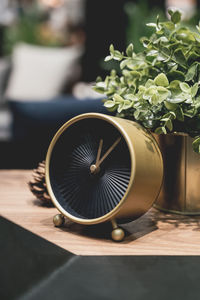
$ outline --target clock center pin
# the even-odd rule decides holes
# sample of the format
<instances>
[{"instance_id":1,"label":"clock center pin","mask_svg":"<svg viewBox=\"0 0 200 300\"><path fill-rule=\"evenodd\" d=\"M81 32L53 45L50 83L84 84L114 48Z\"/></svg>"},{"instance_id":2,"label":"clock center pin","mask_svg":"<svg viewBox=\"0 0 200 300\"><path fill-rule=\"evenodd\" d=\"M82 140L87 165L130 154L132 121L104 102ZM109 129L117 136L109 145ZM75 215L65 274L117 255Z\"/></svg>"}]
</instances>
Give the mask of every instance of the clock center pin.
<instances>
[{"instance_id":1,"label":"clock center pin","mask_svg":"<svg viewBox=\"0 0 200 300\"><path fill-rule=\"evenodd\" d=\"M96 174L100 171L100 167L95 165L96 164L92 164L90 167L90 171L92 174Z\"/></svg>"}]
</instances>

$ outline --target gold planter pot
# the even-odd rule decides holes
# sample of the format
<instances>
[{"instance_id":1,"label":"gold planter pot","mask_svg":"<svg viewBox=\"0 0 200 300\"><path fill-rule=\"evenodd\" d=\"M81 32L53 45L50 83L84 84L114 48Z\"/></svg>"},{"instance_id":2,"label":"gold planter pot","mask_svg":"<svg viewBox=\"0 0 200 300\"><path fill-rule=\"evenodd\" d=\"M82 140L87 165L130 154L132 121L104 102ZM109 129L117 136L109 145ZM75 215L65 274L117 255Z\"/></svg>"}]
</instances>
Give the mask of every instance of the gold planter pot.
<instances>
[{"instance_id":1,"label":"gold planter pot","mask_svg":"<svg viewBox=\"0 0 200 300\"><path fill-rule=\"evenodd\" d=\"M192 148L192 143L193 139L186 134L182 133L175 133L177 134L158 135L154 134L155 137L160 147L163 158L164 168L164 175L162 188L155 204L155 207L161 210L176 213L188 215L196 215L200 214L200 194L199 190L200 178L200 155L194 152Z\"/></svg>"}]
</instances>

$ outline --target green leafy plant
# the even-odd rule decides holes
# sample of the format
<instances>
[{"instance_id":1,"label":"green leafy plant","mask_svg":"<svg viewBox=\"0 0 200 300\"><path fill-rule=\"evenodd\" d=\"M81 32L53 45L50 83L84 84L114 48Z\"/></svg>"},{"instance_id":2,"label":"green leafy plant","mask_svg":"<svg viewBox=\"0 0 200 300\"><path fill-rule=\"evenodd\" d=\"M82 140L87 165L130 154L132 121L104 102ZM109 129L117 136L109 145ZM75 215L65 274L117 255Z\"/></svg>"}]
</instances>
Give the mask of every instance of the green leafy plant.
<instances>
[{"instance_id":1,"label":"green leafy plant","mask_svg":"<svg viewBox=\"0 0 200 300\"><path fill-rule=\"evenodd\" d=\"M98 76L94 89L108 97L104 101L104 106L110 111L116 111L116 114L120 117L133 120L141 124L146 128L158 134L164 134L172 132L184 132L195 138L193 145L194 151L200 153L200 90L199 86L200 80L200 23L197 27L197 31L193 32L189 27L181 25L181 15L179 11L173 11L169 10L170 20L161 23L158 16L155 23L150 23L146 25L154 28L154 33L148 38L142 38L141 41L144 47L143 52L135 53L133 43L128 46L125 53L116 50L112 44L110 47L110 55L105 58L105 61L114 60L118 62L121 70L120 74L117 74L116 70L112 70L108 76L103 80Z\"/></svg>"}]
</instances>

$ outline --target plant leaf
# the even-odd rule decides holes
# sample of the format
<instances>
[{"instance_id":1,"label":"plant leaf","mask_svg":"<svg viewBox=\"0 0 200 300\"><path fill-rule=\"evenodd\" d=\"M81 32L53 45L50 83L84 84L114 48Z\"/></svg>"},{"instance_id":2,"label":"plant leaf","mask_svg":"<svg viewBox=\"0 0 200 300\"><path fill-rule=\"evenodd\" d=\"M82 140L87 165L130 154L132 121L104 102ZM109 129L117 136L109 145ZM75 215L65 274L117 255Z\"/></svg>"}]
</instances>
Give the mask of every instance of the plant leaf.
<instances>
[{"instance_id":1,"label":"plant leaf","mask_svg":"<svg viewBox=\"0 0 200 300\"><path fill-rule=\"evenodd\" d=\"M193 62L196 62L199 58L199 54L193 51L194 52L190 52L188 58L187 56L187 61L190 66Z\"/></svg>"},{"instance_id":2,"label":"plant leaf","mask_svg":"<svg viewBox=\"0 0 200 300\"><path fill-rule=\"evenodd\" d=\"M198 64L195 64L193 65L189 68L187 73L186 74L185 81L189 81L193 79L196 74Z\"/></svg>"},{"instance_id":3,"label":"plant leaf","mask_svg":"<svg viewBox=\"0 0 200 300\"><path fill-rule=\"evenodd\" d=\"M109 55L110 56L106 56L104 60L105 62L109 61L113 59L113 56Z\"/></svg>"},{"instance_id":4,"label":"plant leaf","mask_svg":"<svg viewBox=\"0 0 200 300\"><path fill-rule=\"evenodd\" d=\"M181 19L181 15L180 11L177 10L171 13L171 21L175 24L179 23Z\"/></svg>"},{"instance_id":5,"label":"plant leaf","mask_svg":"<svg viewBox=\"0 0 200 300\"><path fill-rule=\"evenodd\" d=\"M116 94L114 94L113 99L115 102L123 103L124 101L124 100L120 95Z\"/></svg>"},{"instance_id":6,"label":"plant leaf","mask_svg":"<svg viewBox=\"0 0 200 300\"><path fill-rule=\"evenodd\" d=\"M171 93L165 88L161 86L160 85L157 89L158 95L159 93L160 101L165 101L163 100L167 99L167 97L169 97Z\"/></svg>"},{"instance_id":7,"label":"plant leaf","mask_svg":"<svg viewBox=\"0 0 200 300\"><path fill-rule=\"evenodd\" d=\"M117 110L119 114L123 109L123 104L121 102L118 106Z\"/></svg>"},{"instance_id":8,"label":"plant leaf","mask_svg":"<svg viewBox=\"0 0 200 300\"><path fill-rule=\"evenodd\" d=\"M127 65L129 63L129 59L125 59L121 61L120 66L121 69L124 69Z\"/></svg>"},{"instance_id":9,"label":"plant leaf","mask_svg":"<svg viewBox=\"0 0 200 300\"><path fill-rule=\"evenodd\" d=\"M195 139L192 144L193 148L193 149L196 153L200 153L200 137L199 137Z\"/></svg>"},{"instance_id":10,"label":"plant leaf","mask_svg":"<svg viewBox=\"0 0 200 300\"><path fill-rule=\"evenodd\" d=\"M115 52L113 44L111 44L109 48L110 53L114 55L114 50Z\"/></svg>"},{"instance_id":11,"label":"plant leaf","mask_svg":"<svg viewBox=\"0 0 200 300\"><path fill-rule=\"evenodd\" d=\"M92 88L94 89L93 90L101 94L104 94L105 92L105 88L104 87L96 86Z\"/></svg>"},{"instance_id":12,"label":"plant leaf","mask_svg":"<svg viewBox=\"0 0 200 300\"><path fill-rule=\"evenodd\" d=\"M125 110L131 108L133 104L134 103L128 100L125 100L123 106L123 110Z\"/></svg>"},{"instance_id":13,"label":"plant leaf","mask_svg":"<svg viewBox=\"0 0 200 300\"><path fill-rule=\"evenodd\" d=\"M169 82L165 74L163 73L159 74L154 80L155 84L158 86L167 87L169 84Z\"/></svg>"},{"instance_id":14,"label":"plant leaf","mask_svg":"<svg viewBox=\"0 0 200 300\"><path fill-rule=\"evenodd\" d=\"M167 77L168 77L170 81L176 80L185 81L185 76L183 72L176 70L172 70L174 71L170 71L167 75Z\"/></svg>"},{"instance_id":15,"label":"plant leaf","mask_svg":"<svg viewBox=\"0 0 200 300\"><path fill-rule=\"evenodd\" d=\"M184 116L182 108L179 106L177 106L177 108L175 112L176 114L177 119L182 122L184 121Z\"/></svg>"},{"instance_id":16,"label":"plant leaf","mask_svg":"<svg viewBox=\"0 0 200 300\"><path fill-rule=\"evenodd\" d=\"M133 52L134 48L133 44L132 43L130 44L129 45L126 50L126 53L128 57L132 57Z\"/></svg>"},{"instance_id":17,"label":"plant leaf","mask_svg":"<svg viewBox=\"0 0 200 300\"><path fill-rule=\"evenodd\" d=\"M167 134L167 132L164 126L156 128L155 133L158 134Z\"/></svg>"},{"instance_id":18,"label":"plant leaf","mask_svg":"<svg viewBox=\"0 0 200 300\"><path fill-rule=\"evenodd\" d=\"M172 91L173 96L176 96L181 93L180 85L180 81L178 80L174 80L172 81L171 81L169 86L171 93Z\"/></svg>"},{"instance_id":19,"label":"plant leaf","mask_svg":"<svg viewBox=\"0 0 200 300\"><path fill-rule=\"evenodd\" d=\"M183 53L182 49L178 48L180 49L175 50L174 55L173 55L177 63L181 65L181 66L185 66L186 64L186 59Z\"/></svg>"},{"instance_id":20,"label":"plant leaf","mask_svg":"<svg viewBox=\"0 0 200 300\"><path fill-rule=\"evenodd\" d=\"M196 96L198 89L198 83L196 83L192 86L191 91L191 96L194 97Z\"/></svg>"},{"instance_id":21,"label":"plant leaf","mask_svg":"<svg viewBox=\"0 0 200 300\"><path fill-rule=\"evenodd\" d=\"M152 27L156 28L157 26L157 24L155 23L147 23L146 26L151 27Z\"/></svg>"},{"instance_id":22,"label":"plant leaf","mask_svg":"<svg viewBox=\"0 0 200 300\"><path fill-rule=\"evenodd\" d=\"M194 117L196 115L197 111L197 110L195 107L189 110L184 111L184 115L189 117L190 118Z\"/></svg>"},{"instance_id":23,"label":"plant leaf","mask_svg":"<svg viewBox=\"0 0 200 300\"><path fill-rule=\"evenodd\" d=\"M178 104L183 102L187 99L179 97L173 97L175 98L168 99L168 102L176 104Z\"/></svg>"},{"instance_id":24,"label":"plant leaf","mask_svg":"<svg viewBox=\"0 0 200 300\"><path fill-rule=\"evenodd\" d=\"M104 105L106 108L113 108L111 107L115 106L115 102L111 100L109 100L105 102Z\"/></svg>"},{"instance_id":25,"label":"plant leaf","mask_svg":"<svg viewBox=\"0 0 200 300\"><path fill-rule=\"evenodd\" d=\"M165 123L165 125L169 130L170 131L174 130L173 129L173 125L171 119L168 119Z\"/></svg>"},{"instance_id":26,"label":"plant leaf","mask_svg":"<svg viewBox=\"0 0 200 300\"><path fill-rule=\"evenodd\" d=\"M123 59L123 56L120 51L116 50L114 50L113 57L115 60L119 61Z\"/></svg>"},{"instance_id":27,"label":"plant leaf","mask_svg":"<svg viewBox=\"0 0 200 300\"><path fill-rule=\"evenodd\" d=\"M183 92L188 93L190 92L190 87L187 83L183 82L180 82L180 87Z\"/></svg>"},{"instance_id":28,"label":"plant leaf","mask_svg":"<svg viewBox=\"0 0 200 300\"><path fill-rule=\"evenodd\" d=\"M170 111L171 111L175 112L178 106L177 104L166 101L165 100L164 104L166 108Z\"/></svg>"}]
</instances>

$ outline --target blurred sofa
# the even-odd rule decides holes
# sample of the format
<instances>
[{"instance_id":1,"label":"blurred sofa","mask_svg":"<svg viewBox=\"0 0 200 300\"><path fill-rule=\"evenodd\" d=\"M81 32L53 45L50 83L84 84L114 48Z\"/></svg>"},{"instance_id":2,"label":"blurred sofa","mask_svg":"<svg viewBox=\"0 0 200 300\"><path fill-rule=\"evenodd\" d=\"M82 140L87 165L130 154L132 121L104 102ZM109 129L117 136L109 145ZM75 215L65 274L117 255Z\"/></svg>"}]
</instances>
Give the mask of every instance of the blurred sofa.
<instances>
[{"instance_id":1,"label":"blurred sofa","mask_svg":"<svg viewBox=\"0 0 200 300\"><path fill-rule=\"evenodd\" d=\"M59 127L74 116L84 113L91 112L108 113L103 105L101 98L95 99L85 98L80 101L71 95L61 96L50 100L52 101L44 101L36 102L32 101L26 102L8 100L9 105L9 109L12 115L12 137L14 140L31 139L36 138L40 136L43 138L47 139L52 136Z\"/></svg>"},{"instance_id":2,"label":"blurred sofa","mask_svg":"<svg viewBox=\"0 0 200 300\"><path fill-rule=\"evenodd\" d=\"M32 101L26 102L8 100L10 113L11 111L12 118L11 133L12 154L10 156L13 160L12 165L16 168L31 168L37 165L38 162L44 159L50 142L57 130L68 120L77 115L90 112L108 113L102 103L102 99L95 99L87 98L79 100L70 95L66 95L47 101L36 102Z\"/></svg>"}]
</instances>

